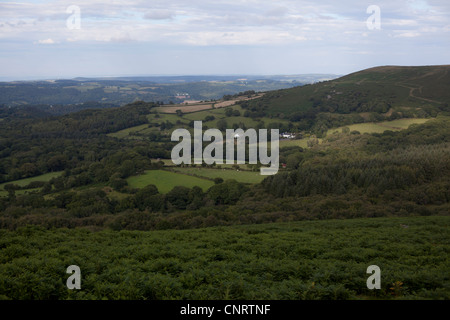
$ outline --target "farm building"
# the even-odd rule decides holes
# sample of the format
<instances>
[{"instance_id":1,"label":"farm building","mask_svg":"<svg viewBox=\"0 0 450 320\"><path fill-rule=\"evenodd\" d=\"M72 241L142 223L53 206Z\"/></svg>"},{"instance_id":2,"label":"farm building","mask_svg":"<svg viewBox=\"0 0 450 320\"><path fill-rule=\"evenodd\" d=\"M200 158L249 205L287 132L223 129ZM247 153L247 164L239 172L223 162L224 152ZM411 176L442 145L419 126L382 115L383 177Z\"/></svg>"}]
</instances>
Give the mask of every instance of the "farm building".
<instances>
[{"instance_id":1,"label":"farm building","mask_svg":"<svg viewBox=\"0 0 450 320\"><path fill-rule=\"evenodd\" d=\"M295 138L295 134L291 133L281 133L280 136L280 138L288 139L292 139Z\"/></svg>"}]
</instances>

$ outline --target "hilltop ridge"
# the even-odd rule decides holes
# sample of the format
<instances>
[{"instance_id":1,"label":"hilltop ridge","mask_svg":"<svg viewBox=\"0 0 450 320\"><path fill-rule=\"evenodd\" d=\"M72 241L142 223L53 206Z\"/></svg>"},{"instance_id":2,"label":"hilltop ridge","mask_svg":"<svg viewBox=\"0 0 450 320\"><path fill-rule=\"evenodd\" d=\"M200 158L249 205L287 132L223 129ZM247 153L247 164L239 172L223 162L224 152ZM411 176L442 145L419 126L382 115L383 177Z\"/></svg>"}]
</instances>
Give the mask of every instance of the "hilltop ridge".
<instances>
[{"instance_id":1,"label":"hilltop ridge","mask_svg":"<svg viewBox=\"0 0 450 320\"><path fill-rule=\"evenodd\" d=\"M349 124L357 122L391 120L399 118L436 116L440 111L449 111L450 93L450 65L441 65L439 66L423 66L413 67L391 66L381 66L367 69L352 73L336 79L308 85L268 92L262 98L253 100L243 105L243 107L253 112L258 112L269 116L285 118L298 123L305 129ZM339 117L339 123L335 123Z\"/></svg>"}]
</instances>

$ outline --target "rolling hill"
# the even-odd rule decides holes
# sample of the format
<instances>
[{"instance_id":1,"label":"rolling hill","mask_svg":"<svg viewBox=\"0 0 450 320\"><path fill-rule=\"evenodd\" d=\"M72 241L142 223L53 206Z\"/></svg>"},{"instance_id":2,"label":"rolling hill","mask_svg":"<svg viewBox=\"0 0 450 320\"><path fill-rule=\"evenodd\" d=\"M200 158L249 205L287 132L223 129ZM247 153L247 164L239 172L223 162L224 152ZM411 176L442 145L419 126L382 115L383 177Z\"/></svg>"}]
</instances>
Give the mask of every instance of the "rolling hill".
<instances>
[{"instance_id":1,"label":"rolling hill","mask_svg":"<svg viewBox=\"0 0 450 320\"><path fill-rule=\"evenodd\" d=\"M372 68L353 73L333 80L293 88L274 91L266 93L263 98L252 100L242 106L254 113L263 113L267 115L286 118L296 122L305 122L303 127L306 129L318 124L320 120L324 122L339 118L348 118L341 124L349 124L357 122L413 117L435 116L439 111L448 111L450 99L450 65L442 65L438 66L421 66L417 67L385 66Z\"/></svg>"}]
</instances>

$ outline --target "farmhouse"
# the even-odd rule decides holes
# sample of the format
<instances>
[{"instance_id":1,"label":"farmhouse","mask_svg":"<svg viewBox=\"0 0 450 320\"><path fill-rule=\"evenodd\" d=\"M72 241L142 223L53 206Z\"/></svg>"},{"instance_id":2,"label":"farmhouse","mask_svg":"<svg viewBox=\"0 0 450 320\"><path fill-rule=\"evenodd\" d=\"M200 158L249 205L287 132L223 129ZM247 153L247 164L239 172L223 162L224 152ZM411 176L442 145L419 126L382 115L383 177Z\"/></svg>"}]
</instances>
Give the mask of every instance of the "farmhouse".
<instances>
[{"instance_id":1,"label":"farmhouse","mask_svg":"<svg viewBox=\"0 0 450 320\"><path fill-rule=\"evenodd\" d=\"M296 137L295 136L293 133L289 133L283 132L285 133L280 134L280 138L288 139L292 139Z\"/></svg>"}]
</instances>

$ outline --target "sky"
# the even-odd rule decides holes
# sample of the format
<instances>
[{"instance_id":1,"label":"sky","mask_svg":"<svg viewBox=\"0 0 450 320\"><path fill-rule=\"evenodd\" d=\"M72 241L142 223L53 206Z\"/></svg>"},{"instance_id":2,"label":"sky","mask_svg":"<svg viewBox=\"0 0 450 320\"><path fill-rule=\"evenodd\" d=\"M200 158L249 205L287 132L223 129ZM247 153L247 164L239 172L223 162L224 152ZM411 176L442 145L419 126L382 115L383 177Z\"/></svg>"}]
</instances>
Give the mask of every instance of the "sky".
<instances>
[{"instance_id":1,"label":"sky","mask_svg":"<svg viewBox=\"0 0 450 320\"><path fill-rule=\"evenodd\" d=\"M6 1L0 0L0 80L55 79L79 77L159 75L281 75L319 73L343 75L367 68L385 65L427 65L450 64L450 0L444 0L368 0L335 0L315 1L289 0L182 0L107 0L64 0Z\"/></svg>"}]
</instances>

